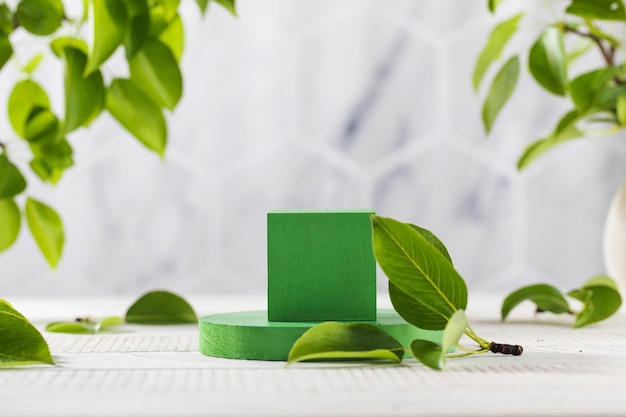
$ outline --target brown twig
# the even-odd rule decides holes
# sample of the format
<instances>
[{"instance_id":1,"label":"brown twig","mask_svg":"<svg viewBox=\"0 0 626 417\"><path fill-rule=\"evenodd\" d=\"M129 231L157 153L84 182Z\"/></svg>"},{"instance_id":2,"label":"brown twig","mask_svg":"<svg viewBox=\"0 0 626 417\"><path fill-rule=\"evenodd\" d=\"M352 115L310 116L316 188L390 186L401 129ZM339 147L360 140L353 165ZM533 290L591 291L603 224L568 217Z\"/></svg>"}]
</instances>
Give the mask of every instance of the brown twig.
<instances>
[{"instance_id":1,"label":"brown twig","mask_svg":"<svg viewBox=\"0 0 626 417\"><path fill-rule=\"evenodd\" d=\"M573 33L579 36L588 38L592 40L598 47L604 59L607 66L614 66L615 47L611 45L607 48L599 37L591 33L582 32L575 28L566 24L562 28L567 32Z\"/></svg>"}]
</instances>

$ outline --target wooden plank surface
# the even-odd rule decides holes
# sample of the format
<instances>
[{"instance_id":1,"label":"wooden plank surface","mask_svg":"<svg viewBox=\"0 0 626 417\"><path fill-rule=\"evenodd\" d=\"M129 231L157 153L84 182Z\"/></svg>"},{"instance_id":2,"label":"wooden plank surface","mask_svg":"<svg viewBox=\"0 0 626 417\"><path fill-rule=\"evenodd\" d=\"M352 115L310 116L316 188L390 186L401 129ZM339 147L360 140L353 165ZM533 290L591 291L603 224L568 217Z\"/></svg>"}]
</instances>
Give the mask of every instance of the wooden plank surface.
<instances>
[{"instance_id":1,"label":"wooden plank surface","mask_svg":"<svg viewBox=\"0 0 626 417\"><path fill-rule=\"evenodd\" d=\"M44 333L58 366L21 369L0 370L0 416L289 416L399 416L420 415L449 416L505 415L509 416L580 415L626 415L626 318L623 314L608 321L585 329L567 328L567 318L543 317L535 324L530 308L515 311L510 323L500 324L497 314L501 297L473 296L468 314L476 332L495 341L523 344L526 350L520 358L489 354L448 361L450 369L445 372L432 371L410 359L401 365L304 364L286 368L282 362L244 361L206 357L197 352L198 332L195 326L126 326L121 333L86 336ZM118 314L133 301L131 297L103 299L8 299L40 327L49 321L85 314ZM263 308L264 297L189 297L200 315L237 310Z\"/></svg>"}]
</instances>

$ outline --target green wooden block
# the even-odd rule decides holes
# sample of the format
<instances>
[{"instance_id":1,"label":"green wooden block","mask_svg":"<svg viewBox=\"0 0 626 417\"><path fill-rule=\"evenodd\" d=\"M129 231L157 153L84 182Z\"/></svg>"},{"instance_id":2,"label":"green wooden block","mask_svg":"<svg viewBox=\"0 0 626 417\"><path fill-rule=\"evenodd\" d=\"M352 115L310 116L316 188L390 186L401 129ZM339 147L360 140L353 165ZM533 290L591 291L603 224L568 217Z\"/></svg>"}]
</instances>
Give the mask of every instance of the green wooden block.
<instances>
[{"instance_id":1,"label":"green wooden block","mask_svg":"<svg viewBox=\"0 0 626 417\"><path fill-rule=\"evenodd\" d=\"M371 211L277 211L268 213L267 219L268 259L268 320L272 322L281 321L372 321L376 319L376 270L372 247Z\"/></svg>"}]
</instances>

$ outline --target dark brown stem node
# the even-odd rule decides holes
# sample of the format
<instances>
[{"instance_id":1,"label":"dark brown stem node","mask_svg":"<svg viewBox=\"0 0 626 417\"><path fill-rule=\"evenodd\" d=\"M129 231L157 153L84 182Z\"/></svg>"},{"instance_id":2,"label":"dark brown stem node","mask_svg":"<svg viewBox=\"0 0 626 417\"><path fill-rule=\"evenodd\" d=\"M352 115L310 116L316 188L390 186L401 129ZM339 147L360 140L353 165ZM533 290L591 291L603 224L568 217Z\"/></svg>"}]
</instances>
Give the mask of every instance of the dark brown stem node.
<instances>
[{"instance_id":1,"label":"dark brown stem node","mask_svg":"<svg viewBox=\"0 0 626 417\"><path fill-rule=\"evenodd\" d=\"M523 347L519 345L502 344L491 342L489 348L490 351L494 353L511 354L509 355L520 356L523 352Z\"/></svg>"}]
</instances>

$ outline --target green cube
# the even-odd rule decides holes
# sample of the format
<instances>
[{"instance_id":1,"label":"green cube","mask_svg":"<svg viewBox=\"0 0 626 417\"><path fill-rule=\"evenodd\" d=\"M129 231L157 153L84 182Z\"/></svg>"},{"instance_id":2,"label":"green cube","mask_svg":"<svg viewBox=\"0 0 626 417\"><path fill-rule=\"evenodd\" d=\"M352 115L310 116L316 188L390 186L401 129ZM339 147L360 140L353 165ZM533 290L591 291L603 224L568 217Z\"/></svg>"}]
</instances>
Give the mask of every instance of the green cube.
<instances>
[{"instance_id":1,"label":"green cube","mask_svg":"<svg viewBox=\"0 0 626 417\"><path fill-rule=\"evenodd\" d=\"M274 321L376 321L376 270L372 247L372 229L370 217L373 211L363 210L359 211L276 211L268 213L267 221L268 257L268 321Z\"/></svg>"}]
</instances>

